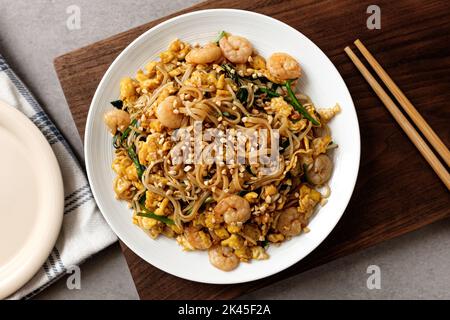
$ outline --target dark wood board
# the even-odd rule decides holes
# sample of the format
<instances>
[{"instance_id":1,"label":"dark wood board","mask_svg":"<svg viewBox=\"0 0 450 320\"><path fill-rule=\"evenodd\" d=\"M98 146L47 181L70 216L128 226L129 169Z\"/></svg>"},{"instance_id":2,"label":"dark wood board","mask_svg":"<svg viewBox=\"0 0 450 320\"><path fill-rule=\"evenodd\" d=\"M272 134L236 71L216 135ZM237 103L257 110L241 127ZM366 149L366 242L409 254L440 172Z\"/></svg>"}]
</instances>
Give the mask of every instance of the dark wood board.
<instances>
[{"instance_id":1,"label":"dark wood board","mask_svg":"<svg viewBox=\"0 0 450 320\"><path fill-rule=\"evenodd\" d=\"M450 196L447 190L380 102L345 54L343 48L359 38L364 42L446 144L450 144L450 32L450 1L392 1L380 0L376 3L381 9L381 30L369 30L366 26L367 8L372 2L347 0L331 1L249 1L221 0L205 2L170 16L201 9L226 7L244 9L266 14L285 22L303 33L318 45L336 66L348 86L354 100L360 124L362 148L360 172L354 194L343 217L329 237L309 256L287 270L266 279L238 285L212 285L195 283L171 276L153 267L138 257L122 243L122 248L141 299L226 299L235 297L335 259L412 231L450 215ZM56 58L54 64L72 114L82 137L89 105L99 81L115 57L135 38L153 26L169 18L165 17Z\"/></svg>"}]
</instances>

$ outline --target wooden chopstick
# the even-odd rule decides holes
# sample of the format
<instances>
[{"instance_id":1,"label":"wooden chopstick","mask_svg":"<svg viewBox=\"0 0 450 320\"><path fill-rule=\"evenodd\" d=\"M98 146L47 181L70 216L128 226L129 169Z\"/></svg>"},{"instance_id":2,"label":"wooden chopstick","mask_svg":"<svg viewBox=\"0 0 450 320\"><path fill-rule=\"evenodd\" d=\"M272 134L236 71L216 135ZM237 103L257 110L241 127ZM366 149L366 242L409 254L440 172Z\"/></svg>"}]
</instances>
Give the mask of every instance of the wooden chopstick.
<instances>
[{"instance_id":1,"label":"wooden chopstick","mask_svg":"<svg viewBox=\"0 0 450 320\"><path fill-rule=\"evenodd\" d=\"M439 137L420 114L387 73L358 38L354 43L359 50L377 74L397 100L407 114L429 142L440 155L449 167L450 165L450 151Z\"/></svg>"},{"instance_id":2,"label":"wooden chopstick","mask_svg":"<svg viewBox=\"0 0 450 320\"><path fill-rule=\"evenodd\" d=\"M345 47L345 51L355 65L369 84L403 130L435 172L446 186L449 191L450 189L450 175L440 161L407 119L398 108L392 100L359 59L349 47Z\"/></svg>"}]
</instances>

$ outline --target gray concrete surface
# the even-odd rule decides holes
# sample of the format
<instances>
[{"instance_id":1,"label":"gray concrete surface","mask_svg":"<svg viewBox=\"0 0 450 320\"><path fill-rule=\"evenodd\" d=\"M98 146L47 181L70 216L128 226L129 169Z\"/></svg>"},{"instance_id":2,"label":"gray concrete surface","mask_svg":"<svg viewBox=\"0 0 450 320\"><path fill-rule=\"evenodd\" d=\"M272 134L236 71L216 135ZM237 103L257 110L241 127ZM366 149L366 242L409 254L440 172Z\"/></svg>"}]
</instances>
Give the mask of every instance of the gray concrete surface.
<instances>
[{"instance_id":1,"label":"gray concrete surface","mask_svg":"<svg viewBox=\"0 0 450 320\"><path fill-rule=\"evenodd\" d=\"M188 6L199 0L130 0L124 1L112 0L0 0L0 52L28 86L68 139L78 155L82 159L82 146L54 71L52 63L54 57ZM362 252L343 258L290 279L252 293L242 298L257 299L312 299L316 298L339 299L404 299L408 298L427 299L450 299L450 221L446 220ZM115 245L94 256L81 266L82 278L81 290L68 290L63 279L39 295L36 299L134 299L138 297L119 246ZM81 10L81 30L69 30L66 26L67 15L66 10L69 5L77 5ZM369 265L378 265L381 271L381 289L369 290L365 284L369 276L366 272Z\"/></svg>"}]
</instances>

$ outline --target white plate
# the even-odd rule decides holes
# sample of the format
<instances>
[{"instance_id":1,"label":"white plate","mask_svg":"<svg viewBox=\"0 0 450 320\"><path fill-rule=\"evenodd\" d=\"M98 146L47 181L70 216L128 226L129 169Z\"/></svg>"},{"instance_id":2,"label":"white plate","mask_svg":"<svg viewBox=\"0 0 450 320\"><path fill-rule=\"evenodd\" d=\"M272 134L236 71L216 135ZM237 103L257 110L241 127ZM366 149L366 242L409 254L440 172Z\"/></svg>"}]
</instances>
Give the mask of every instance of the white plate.
<instances>
[{"instance_id":1,"label":"white plate","mask_svg":"<svg viewBox=\"0 0 450 320\"><path fill-rule=\"evenodd\" d=\"M52 150L42 133L27 117L17 110L0 102L0 145L1 149L0 164L0 299L4 298L13 293L30 280L43 264L47 258L55 243L62 223L64 198L62 178L58 163Z\"/></svg>"},{"instance_id":2,"label":"white plate","mask_svg":"<svg viewBox=\"0 0 450 320\"><path fill-rule=\"evenodd\" d=\"M332 230L342 215L350 198L356 181L360 155L360 138L357 117L350 94L342 78L331 62L319 48L302 34L284 23L266 16L246 11L227 9L199 11L179 16L164 22L147 31L127 47L112 64L101 81L91 104L86 127L85 146L86 166L93 193L101 211L112 228L122 241L139 256L156 267L178 277L200 282L224 284L245 282L266 277L287 268L302 259L318 246ZM311 232L294 238L278 247L273 246L269 249L270 259L263 261L254 261L248 264L243 263L235 270L227 273L214 268L209 262L206 252L183 252L181 248L174 240L161 237L155 242L131 222L132 213L124 202L120 202L115 199L112 187L114 175L111 166L113 155L112 139L102 122L103 113L111 108L109 102L118 98L120 78L126 76L132 76L150 60L157 58L158 53L165 50L170 42L176 38L192 43L204 43L214 40L220 30L247 37L261 55L266 57L276 51L286 52L297 58L303 69L302 90L310 96L317 106L330 107L339 102L343 110L332 122L331 127L334 141L340 145L335 154L335 168L331 182L332 194L327 205L321 209L309 225Z\"/></svg>"}]
</instances>

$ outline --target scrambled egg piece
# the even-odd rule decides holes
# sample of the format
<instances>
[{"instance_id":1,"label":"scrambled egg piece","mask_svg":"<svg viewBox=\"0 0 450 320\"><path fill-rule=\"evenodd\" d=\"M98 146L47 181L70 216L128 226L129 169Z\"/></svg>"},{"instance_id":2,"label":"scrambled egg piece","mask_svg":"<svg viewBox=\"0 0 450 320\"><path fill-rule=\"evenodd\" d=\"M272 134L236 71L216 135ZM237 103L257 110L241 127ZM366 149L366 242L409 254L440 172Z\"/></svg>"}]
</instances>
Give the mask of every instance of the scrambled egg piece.
<instances>
[{"instance_id":1,"label":"scrambled egg piece","mask_svg":"<svg viewBox=\"0 0 450 320\"><path fill-rule=\"evenodd\" d=\"M120 85L120 96L121 100L134 100L136 97L136 83L130 77L126 77L121 80Z\"/></svg>"},{"instance_id":2,"label":"scrambled egg piece","mask_svg":"<svg viewBox=\"0 0 450 320\"><path fill-rule=\"evenodd\" d=\"M249 261L252 257L252 250L248 247L244 247L244 246L240 248L235 250L234 249L234 253L241 261L245 262Z\"/></svg>"},{"instance_id":3,"label":"scrambled egg piece","mask_svg":"<svg viewBox=\"0 0 450 320\"><path fill-rule=\"evenodd\" d=\"M318 155L324 153L326 153L328 145L329 145L332 139L331 140L331 136L327 136L329 135L323 137L317 138L315 138L312 142L313 155L317 156Z\"/></svg>"},{"instance_id":4,"label":"scrambled egg piece","mask_svg":"<svg viewBox=\"0 0 450 320\"><path fill-rule=\"evenodd\" d=\"M264 260L269 258L269 256L266 252L265 249L259 246L256 246L251 248L252 258L256 260Z\"/></svg>"},{"instance_id":5,"label":"scrambled egg piece","mask_svg":"<svg viewBox=\"0 0 450 320\"><path fill-rule=\"evenodd\" d=\"M272 184L270 185L268 185L263 188L264 190L264 197L271 196L275 195L278 192L276 187Z\"/></svg>"},{"instance_id":6,"label":"scrambled egg piece","mask_svg":"<svg viewBox=\"0 0 450 320\"><path fill-rule=\"evenodd\" d=\"M317 111L319 114L321 118L322 123L326 123L330 121L335 115L341 111L340 105L338 104L337 103L334 107L327 109L320 109Z\"/></svg>"},{"instance_id":7,"label":"scrambled egg piece","mask_svg":"<svg viewBox=\"0 0 450 320\"><path fill-rule=\"evenodd\" d=\"M306 217L308 217L312 214L313 210L318 203L320 202L321 198L321 194L317 191L311 188L310 188L306 185L302 185L300 188L299 206L298 208L299 212L304 213Z\"/></svg>"},{"instance_id":8,"label":"scrambled egg piece","mask_svg":"<svg viewBox=\"0 0 450 320\"><path fill-rule=\"evenodd\" d=\"M227 239L222 241L221 244L224 246L228 246L236 250L241 248L244 247L244 243L243 238L235 234L233 234Z\"/></svg>"},{"instance_id":9,"label":"scrambled egg piece","mask_svg":"<svg viewBox=\"0 0 450 320\"><path fill-rule=\"evenodd\" d=\"M163 197L154 193L150 192L151 191L146 191L145 207L149 209L150 210L154 210L159 207L160 203L163 199Z\"/></svg>"},{"instance_id":10,"label":"scrambled egg piece","mask_svg":"<svg viewBox=\"0 0 450 320\"><path fill-rule=\"evenodd\" d=\"M241 228L242 227L237 226L229 225L227 227L228 232L232 233L232 234L240 232Z\"/></svg>"},{"instance_id":11,"label":"scrambled egg piece","mask_svg":"<svg viewBox=\"0 0 450 320\"><path fill-rule=\"evenodd\" d=\"M284 239L285 238L283 234L269 234L268 236L268 240L273 243L275 243L282 242Z\"/></svg>"},{"instance_id":12,"label":"scrambled egg piece","mask_svg":"<svg viewBox=\"0 0 450 320\"><path fill-rule=\"evenodd\" d=\"M225 76L224 74L221 74L218 79L216 84L216 88L219 89L224 89L226 85Z\"/></svg>"},{"instance_id":13,"label":"scrambled egg piece","mask_svg":"<svg viewBox=\"0 0 450 320\"><path fill-rule=\"evenodd\" d=\"M221 227L219 228L214 230L214 233L222 240L226 239L230 237L230 235L227 230L223 227Z\"/></svg>"},{"instance_id":14,"label":"scrambled egg piece","mask_svg":"<svg viewBox=\"0 0 450 320\"><path fill-rule=\"evenodd\" d=\"M147 137L147 138L145 142L139 142L139 147L138 158L140 163L144 165L148 165L151 161L154 161L158 159L158 154L157 152L159 148L158 145L159 138L159 134L152 134Z\"/></svg>"},{"instance_id":15,"label":"scrambled egg piece","mask_svg":"<svg viewBox=\"0 0 450 320\"><path fill-rule=\"evenodd\" d=\"M254 69L258 70L265 69L266 67L266 63L265 59L261 56L260 55L256 55L255 57L254 55L250 61L250 66Z\"/></svg>"},{"instance_id":16,"label":"scrambled egg piece","mask_svg":"<svg viewBox=\"0 0 450 320\"><path fill-rule=\"evenodd\" d=\"M186 80L185 83L196 87L214 86L218 85L217 84L216 72L206 73L199 70L194 70L196 71L193 71L189 79Z\"/></svg>"},{"instance_id":17,"label":"scrambled egg piece","mask_svg":"<svg viewBox=\"0 0 450 320\"><path fill-rule=\"evenodd\" d=\"M188 251L192 251L196 249L189 243L184 235L179 235L176 239L178 243L183 249L183 250Z\"/></svg>"},{"instance_id":18,"label":"scrambled egg piece","mask_svg":"<svg viewBox=\"0 0 450 320\"><path fill-rule=\"evenodd\" d=\"M302 119L300 120L295 122L291 121L288 122L288 127L291 131L296 132L302 131L307 125L307 121L306 119Z\"/></svg>"},{"instance_id":19,"label":"scrambled egg piece","mask_svg":"<svg viewBox=\"0 0 450 320\"><path fill-rule=\"evenodd\" d=\"M290 105L285 101L283 97L276 97L272 98L269 106L264 108L266 111L271 114L278 114L284 117L289 117L289 116L292 112L293 109L291 105Z\"/></svg>"},{"instance_id":20,"label":"scrambled egg piece","mask_svg":"<svg viewBox=\"0 0 450 320\"><path fill-rule=\"evenodd\" d=\"M250 192L246 194L245 193L244 197L250 204L255 203L258 197L258 194L255 192Z\"/></svg>"}]
</instances>

